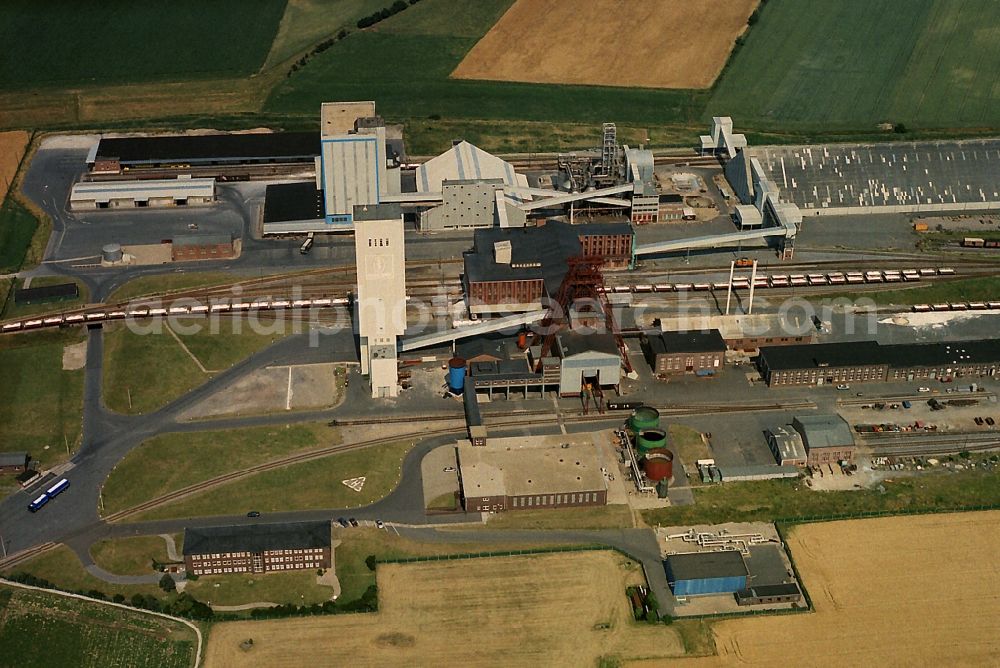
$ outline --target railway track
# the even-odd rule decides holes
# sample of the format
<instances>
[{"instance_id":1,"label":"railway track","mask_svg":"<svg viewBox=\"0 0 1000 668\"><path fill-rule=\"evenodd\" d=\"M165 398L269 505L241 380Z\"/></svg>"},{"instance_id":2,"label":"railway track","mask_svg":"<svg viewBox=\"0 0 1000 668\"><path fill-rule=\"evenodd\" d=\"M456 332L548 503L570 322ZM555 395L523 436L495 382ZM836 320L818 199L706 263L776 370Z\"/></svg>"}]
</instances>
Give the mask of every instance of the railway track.
<instances>
[{"instance_id":1,"label":"railway track","mask_svg":"<svg viewBox=\"0 0 1000 668\"><path fill-rule=\"evenodd\" d=\"M0 569L8 569L30 560L57 547L59 544L52 542L47 542L26 550L10 555L4 559L0 559Z\"/></svg>"}]
</instances>

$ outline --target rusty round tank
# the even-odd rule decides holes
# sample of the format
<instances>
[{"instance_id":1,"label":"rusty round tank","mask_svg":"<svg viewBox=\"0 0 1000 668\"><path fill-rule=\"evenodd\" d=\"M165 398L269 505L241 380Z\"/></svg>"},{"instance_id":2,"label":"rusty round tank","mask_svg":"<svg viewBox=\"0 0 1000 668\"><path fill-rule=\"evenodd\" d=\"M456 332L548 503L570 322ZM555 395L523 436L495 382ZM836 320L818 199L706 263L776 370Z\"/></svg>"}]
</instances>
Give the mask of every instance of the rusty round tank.
<instances>
[{"instance_id":1,"label":"rusty round tank","mask_svg":"<svg viewBox=\"0 0 1000 668\"><path fill-rule=\"evenodd\" d=\"M665 448L656 448L646 452L642 464L643 470L649 480L656 482L663 480L668 480L672 478L673 470L673 453L669 450Z\"/></svg>"},{"instance_id":2,"label":"rusty round tank","mask_svg":"<svg viewBox=\"0 0 1000 668\"><path fill-rule=\"evenodd\" d=\"M527 332L522 331L518 334L517 341L517 345L520 350L524 350L528 347L528 343Z\"/></svg>"}]
</instances>

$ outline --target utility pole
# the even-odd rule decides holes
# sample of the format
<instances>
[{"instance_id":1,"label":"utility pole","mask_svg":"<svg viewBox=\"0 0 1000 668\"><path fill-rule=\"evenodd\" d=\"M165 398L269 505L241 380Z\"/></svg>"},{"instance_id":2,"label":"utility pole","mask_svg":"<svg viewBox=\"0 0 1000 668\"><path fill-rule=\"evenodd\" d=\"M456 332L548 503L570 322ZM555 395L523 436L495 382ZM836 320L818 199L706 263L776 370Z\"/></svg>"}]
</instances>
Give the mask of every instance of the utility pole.
<instances>
[{"instance_id":1,"label":"utility pole","mask_svg":"<svg viewBox=\"0 0 1000 668\"><path fill-rule=\"evenodd\" d=\"M757 268L758 262L756 259L753 261L752 276L751 274L750 287L749 302L748 315L752 313L753 307L753 303L756 279L757 273Z\"/></svg>"},{"instance_id":2,"label":"utility pole","mask_svg":"<svg viewBox=\"0 0 1000 668\"><path fill-rule=\"evenodd\" d=\"M730 312L730 305L733 287L734 274L735 266L735 259L731 263L729 279L727 287L727 298L726 302L725 315L729 316Z\"/></svg>"}]
</instances>

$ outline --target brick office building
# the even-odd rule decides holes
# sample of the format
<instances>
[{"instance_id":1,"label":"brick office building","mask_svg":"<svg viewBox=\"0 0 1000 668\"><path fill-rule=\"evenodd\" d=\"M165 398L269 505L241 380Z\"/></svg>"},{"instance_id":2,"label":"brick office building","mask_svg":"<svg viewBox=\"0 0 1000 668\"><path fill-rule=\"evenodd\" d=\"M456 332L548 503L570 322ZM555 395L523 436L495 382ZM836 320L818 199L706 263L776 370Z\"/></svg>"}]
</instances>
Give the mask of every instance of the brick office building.
<instances>
[{"instance_id":1,"label":"brick office building","mask_svg":"<svg viewBox=\"0 0 1000 668\"><path fill-rule=\"evenodd\" d=\"M186 569L190 573L201 575L330 568L332 561L331 526L329 522L300 522L296 523L255 524L236 526L189 528L185 530L183 555Z\"/></svg>"},{"instance_id":2,"label":"brick office building","mask_svg":"<svg viewBox=\"0 0 1000 668\"><path fill-rule=\"evenodd\" d=\"M663 376L687 374L697 374L712 375L720 372L723 368L727 346L719 331L713 329L706 331L680 332L663 332L642 337L642 346L645 356L656 376Z\"/></svg>"}]
</instances>

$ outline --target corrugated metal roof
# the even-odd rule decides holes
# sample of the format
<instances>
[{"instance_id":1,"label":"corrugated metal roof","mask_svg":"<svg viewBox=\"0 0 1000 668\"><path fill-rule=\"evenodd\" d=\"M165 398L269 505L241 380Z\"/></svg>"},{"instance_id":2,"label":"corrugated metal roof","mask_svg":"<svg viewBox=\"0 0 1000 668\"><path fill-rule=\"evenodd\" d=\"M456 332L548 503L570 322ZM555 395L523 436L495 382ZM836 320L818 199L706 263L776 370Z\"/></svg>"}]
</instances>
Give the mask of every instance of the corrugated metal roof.
<instances>
[{"instance_id":1,"label":"corrugated metal roof","mask_svg":"<svg viewBox=\"0 0 1000 668\"><path fill-rule=\"evenodd\" d=\"M416 183L419 192L440 192L444 180L469 180L500 179L509 187L528 187L527 177L515 172L511 164L463 140L444 153L419 166L416 171Z\"/></svg>"},{"instance_id":2,"label":"corrugated metal roof","mask_svg":"<svg viewBox=\"0 0 1000 668\"><path fill-rule=\"evenodd\" d=\"M74 185L71 192L70 201L107 201L111 199L126 198L140 200L157 198L214 197L215 183L214 179L167 179L159 180L101 182L81 182Z\"/></svg>"},{"instance_id":3,"label":"corrugated metal roof","mask_svg":"<svg viewBox=\"0 0 1000 668\"><path fill-rule=\"evenodd\" d=\"M793 427L801 434L807 450L818 448L853 446L854 442L852 430L845 420L838 415L830 414L817 414L819 415L797 416L793 420Z\"/></svg>"}]
</instances>

